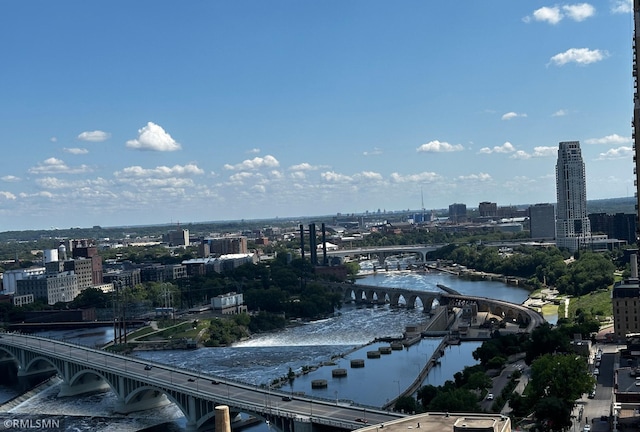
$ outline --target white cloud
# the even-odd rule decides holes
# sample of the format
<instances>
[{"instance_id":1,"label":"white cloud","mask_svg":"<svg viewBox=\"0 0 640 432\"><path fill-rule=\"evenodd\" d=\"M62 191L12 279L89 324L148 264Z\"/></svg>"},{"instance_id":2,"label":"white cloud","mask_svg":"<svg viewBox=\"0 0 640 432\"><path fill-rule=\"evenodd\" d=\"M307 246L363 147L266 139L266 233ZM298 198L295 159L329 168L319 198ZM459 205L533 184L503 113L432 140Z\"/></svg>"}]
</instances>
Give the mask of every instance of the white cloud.
<instances>
[{"instance_id":1,"label":"white cloud","mask_svg":"<svg viewBox=\"0 0 640 432\"><path fill-rule=\"evenodd\" d=\"M349 176L330 171L331 172L325 172L321 173L321 175L322 179L328 182L343 183L348 183L353 181L353 179Z\"/></svg>"},{"instance_id":2,"label":"white cloud","mask_svg":"<svg viewBox=\"0 0 640 432\"><path fill-rule=\"evenodd\" d=\"M82 148L63 148L63 151L67 153L78 155L83 154L87 154L90 152L86 149Z\"/></svg>"},{"instance_id":3,"label":"white cloud","mask_svg":"<svg viewBox=\"0 0 640 432\"><path fill-rule=\"evenodd\" d=\"M590 144L609 144L607 145L616 144L624 144L632 142L631 137L624 137L616 134L612 134L601 138L597 138L589 139L585 140L585 143Z\"/></svg>"},{"instance_id":4,"label":"white cloud","mask_svg":"<svg viewBox=\"0 0 640 432\"><path fill-rule=\"evenodd\" d=\"M441 142L437 140L434 140L427 143L423 144L416 149L417 152L429 152L433 153L462 151L464 148L462 145L458 144L453 145L446 142Z\"/></svg>"},{"instance_id":5,"label":"white cloud","mask_svg":"<svg viewBox=\"0 0 640 432\"><path fill-rule=\"evenodd\" d=\"M256 192L261 193L266 193L266 187L263 185L254 185L251 189Z\"/></svg>"},{"instance_id":6,"label":"white cloud","mask_svg":"<svg viewBox=\"0 0 640 432\"><path fill-rule=\"evenodd\" d=\"M297 180L302 180L306 178L306 176L305 172L301 171L295 171L290 174L290 177Z\"/></svg>"},{"instance_id":7,"label":"white cloud","mask_svg":"<svg viewBox=\"0 0 640 432\"><path fill-rule=\"evenodd\" d=\"M0 197L7 200L15 200L16 198L16 197L13 193L5 191L0 191Z\"/></svg>"},{"instance_id":8,"label":"white cloud","mask_svg":"<svg viewBox=\"0 0 640 432\"><path fill-rule=\"evenodd\" d=\"M622 146L623 147L615 148L611 149L604 153L600 153L597 160L611 160L616 159L631 158L633 155L633 151L632 147Z\"/></svg>"},{"instance_id":9,"label":"white cloud","mask_svg":"<svg viewBox=\"0 0 640 432\"><path fill-rule=\"evenodd\" d=\"M552 114L552 117L559 117L567 115L569 113L566 110L562 109L560 109Z\"/></svg>"},{"instance_id":10,"label":"white cloud","mask_svg":"<svg viewBox=\"0 0 640 432\"><path fill-rule=\"evenodd\" d=\"M519 159L524 160L532 158L537 158L552 157L557 155L557 148L552 146L537 146L539 147L534 147L534 151L531 153L521 150L516 151L510 158L515 159Z\"/></svg>"},{"instance_id":11,"label":"white cloud","mask_svg":"<svg viewBox=\"0 0 640 432\"><path fill-rule=\"evenodd\" d=\"M146 169L139 166L135 166L127 167L122 170L115 173L115 176L121 178L161 178L178 177L194 175L200 175L204 174L204 170L200 169L196 164L188 164L186 165L174 165L173 167L161 166L151 169Z\"/></svg>"},{"instance_id":12,"label":"white cloud","mask_svg":"<svg viewBox=\"0 0 640 432\"><path fill-rule=\"evenodd\" d=\"M256 177L256 174L244 171L242 172L236 173L230 176L229 179L232 183L241 184L243 184L245 181Z\"/></svg>"},{"instance_id":13,"label":"white cloud","mask_svg":"<svg viewBox=\"0 0 640 432\"><path fill-rule=\"evenodd\" d=\"M54 177L42 177L44 178L37 179L36 182L40 187L47 189L61 189L68 188L72 187L73 183Z\"/></svg>"},{"instance_id":14,"label":"white cloud","mask_svg":"<svg viewBox=\"0 0 640 432\"><path fill-rule=\"evenodd\" d=\"M252 159L243 161L242 163L234 165L226 164L224 166L225 169L230 170L256 170L262 168L271 168L278 167L279 163L277 159L270 155L266 155L264 158L260 157L256 157Z\"/></svg>"},{"instance_id":15,"label":"white cloud","mask_svg":"<svg viewBox=\"0 0 640 432\"><path fill-rule=\"evenodd\" d=\"M524 160L532 158L531 157L531 155L526 152L522 150L519 150L515 152L510 158L515 159L520 159Z\"/></svg>"},{"instance_id":16,"label":"white cloud","mask_svg":"<svg viewBox=\"0 0 640 432\"><path fill-rule=\"evenodd\" d=\"M499 146L495 146L492 148L486 147L479 149L479 153L483 154L500 153L511 153L515 151L515 147L509 142L505 142L503 145Z\"/></svg>"},{"instance_id":17,"label":"white cloud","mask_svg":"<svg viewBox=\"0 0 640 432\"><path fill-rule=\"evenodd\" d=\"M261 150L258 148L254 148L247 151L247 153L252 154L256 154L260 153Z\"/></svg>"},{"instance_id":18,"label":"white cloud","mask_svg":"<svg viewBox=\"0 0 640 432\"><path fill-rule=\"evenodd\" d=\"M146 126L138 130L138 138L126 142L127 147L140 150L159 151L176 151L181 149L181 145L174 140L162 127L152 122L148 122Z\"/></svg>"},{"instance_id":19,"label":"white cloud","mask_svg":"<svg viewBox=\"0 0 640 432\"><path fill-rule=\"evenodd\" d=\"M534 11L533 14L533 20L538 21L547 22L551 24L555 24L559 23L562 19L562 14L558 5L553 7L543 7Z\"/></svg>"},{"instance_id":20,"label":"white cloud","mask_svg":"<svg viewBox=\"0 0 640 432\"><path fill-rule=\"evenodd\" d=\"M596 10L590 3L579 3L577 4L560 6L556 5L551 7L542 7L534 11L531 16L527 16L522 20L527 23L533 21L545 22L555 26L566 17L575 21L580 22L595 15Z\"/></svg>"},{"instance_id":21,"label":"white cloud","mask_svg":"<svg viewBox=\"0 0 640 432\"><path fill-rule=\"evenodd\" d=\"M488 181L492 179L491 175L486 173L480 173L478 174L472 174L465 176L459 176L458 179L461 180L482 181Z\"/></svg>"},{"instance_id":22,"label":"white cloud","mask_svg":"<svg viewBox=\"0 0 640 432\"><path fill-rule=\"evenodd\" d=\"M615 14L620 13L633 13L633 0L611 0L611 12Z\"/></svg>"},{"instance_id":23,"label":"white cloud","mask_svg":"<svg viewBox=\"0 0 640 432\"><path fill-rule=\"evenodd\" d=\"M557 154L558 148L554 146L537 146L539 147L534 147L534 151L532 155L534 157L553 157L557 156Z\"/></svg>"},{"instance_id":24,"label":"white cloud","mask_svg":"<svg viewBox=\"0 0 640 432\"><path fill-rule=\"evenodd\" d=\"M595 8L591 5L587 3L579 3L581 4L567 5L563 6L563 10L569 18L579 22L583 21L588 18L595 14Z\"/></svg>"},{"instance_id":25,"label":"white cloud","mask_svg":"<svg viewBox=\"0 0 640 432\"><path fill-rule=\"evenodd\" d=\"M11 175L7 175L0 178L0 179L5 182L17 182L21 180L19 177Z\"/></svg>"},{"instance_id":26,"label":"white cloud","mask_svg":"<svg viewBox=\"0 0 640 432\"><path fill-rule=\"evenodd\" d=\"M50 142L55 143L57 142L57 137L53 136L51 137L50 138Z\"/></svg>"},{"instance_id":27,"label":"white cloud","mask_svg":"<svg viewBox=\"0 0 640 432\"><path fill-rule=\"evenodd\" d=\"M355 175L354 176L354 177L361 180L372 181L379 181L383 180L383 178L381 174L375 172L369 171L364 171Z\"/></svg>"},{"instance_id":28,"label":"white cloud","mask_svg":"<svg viewBox=\"0 0 640 432\"><path fill-rule=\"evenodd\" d=\"M269 175L271 179L280 179L284 177L283 173L281 171L275 170L271 170L273 171L270 171Z\"/></svg>"},{"instance_id":29,"label":"white cloud","mask_svg":"<svg viewBox=\"0 0 640 432\"><path fill-rule=\"evenodd\" d=\"M48 159L43 162L38 164L38 166L30 168L28 171L33 174L77 174L90 172L91 170L87 165L83 165L73 168L66 165L65 162L59 159L53 157Z\"/></svg>"},{"instance_id":30,"label":"white cloud","mask_svg":"<svg viewBox=\"0 0 640 432\"><path fill-rule=\"evenodd\" d=\"M404 175L399 174L395 172L391 174L391 181L398 183L411 183L432 182L437 180L441 177L434 172L424 172L416 174Z\"/></svg>"},{"instance_id":31,"label":"white cloud","mask_svg":"<svg viewBox=\"0 0 640 432\"><path fill-rule=\"evenodd\" d=\"M370 151L364 151L363 154L365 156L371 156L378 155L382 154L382 150L377 147Z\"/></svg>"},{"instance_id":32,"label":"white cloud","mask_svg":"<svg viewBox=\"0 0 640 432\"><path fill-rule=\"evenodd\" d=\"M292 171L308 171L320 169L319 168L318 166L314 166L308 163L304 162L305 163L290 166L292 167L287 168Z\"/></svg>"},{"instance_id":33,"label":"white cloud","mask_svg":"<svg viewBox=\"0 0 640 432\"><path fill-rule=\"evenodd\" d=\"M527 117L527 114L525 113L508 112L508 113L503 114L501 118L503 120L510 120L514 118L521 117Z\"/></svg>"},{"instance_id":34,"label":"white cloud","mask_svg":"<svg viewBox=\"0 0 640 432\"><path fill-rule=\"evenodd\" d=\"M77 139L81 141L96 142L101 142L105 141L110 138L111 134L100 130L93 131L87 131L83 132L78 135Z\"/></svg>"},{"instance_id":35,"label":"white cloud","mask_svg":"<svg viewBox=\"0 0 640 432\"><path fill-rule=\"evenodd\" d=\"M591 50L587 48L571 48L564 52L555 55L551 57L550 62L558 66L562 66L568 63L575 63L583 65L594 63L602 60L609 56L608 51L595 50Z\"/></svg>"},{"instance_id":36,"label":"white cloud","mask_svg":"<svg viewBox=\"0 0 640 432\"><path fill-rule=\"evenodd\" d=\"M94 179L83 178L74 180L66 180L55 177L43 177L35 180L35 183L40 187L44 189L50 189L57 190L70 189L75 196L83 196L88 198L107 195L114 196L116 195L111 192L112 182L99 177Z\"/></svg>"},{"instance_id":37,"label":"white cloud","mask_svg":"<svg viewBox=\"0 0 640 432\"><path fill-rule=\"evenodd\" d=\"M177 178L173 177L171 178L144 178L136 180L136 189L155 189L172 190L179 193L179 189L196 186L192 179L186 178ZM129 180L121 180L125 182ZM148 195L146 199L150 198Z\"/></svg>"}]
</instances>

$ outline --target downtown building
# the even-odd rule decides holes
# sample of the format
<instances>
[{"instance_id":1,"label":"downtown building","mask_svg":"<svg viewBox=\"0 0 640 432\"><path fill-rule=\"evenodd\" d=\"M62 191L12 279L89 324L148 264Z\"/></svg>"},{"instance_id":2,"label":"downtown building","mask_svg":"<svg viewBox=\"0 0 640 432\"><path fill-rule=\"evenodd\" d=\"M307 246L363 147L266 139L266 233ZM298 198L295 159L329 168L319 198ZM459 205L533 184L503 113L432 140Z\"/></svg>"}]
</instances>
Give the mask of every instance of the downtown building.
<instances>
[{"instance_id":1,"label":"downtown building","mask_svg":"<svg viewBox=\"0 0 640 432\"><path fill-rule=\"evenodd\" d=\"M581 153L579 141L559 142L558 156L556 167L556 189L557 195L556 218L556 243L558 248L566 248L573 252L588 245L592 241L590 221L587 214L586 182L585 165Z\"/></svg>"},{"instance_id":2,"label":"downtown building","mask_svg":"<svg viewBox=\"0 0 640 432\"><path fill-rule=\"evenodd\" d=\"M545 203L541 203L528 207L529 218L530 236L533 239L548 240L552 240L556 238L555 213L555 208L553 204Z\"/></svg>"}]
</instances>

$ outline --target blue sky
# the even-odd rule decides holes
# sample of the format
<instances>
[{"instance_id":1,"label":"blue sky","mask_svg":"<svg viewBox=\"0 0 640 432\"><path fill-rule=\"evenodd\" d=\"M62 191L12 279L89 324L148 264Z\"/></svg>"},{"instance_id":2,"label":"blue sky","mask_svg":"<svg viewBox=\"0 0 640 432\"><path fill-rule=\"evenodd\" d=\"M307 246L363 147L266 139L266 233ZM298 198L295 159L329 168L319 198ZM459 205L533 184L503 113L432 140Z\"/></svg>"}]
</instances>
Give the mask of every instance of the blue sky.
<instances>
[{"instance_id":1,"label":"blue sky","mask_svg":"<svg viewBox=\"0 0 640 432\"><path fill-rule=\"evenodd\" d=\"M349 1L111 1L107 2L7 0L0 3L0 141L3 150L0 177L0 231L10 230L175 223L236 219L251 219L421 208L438 209L458 201L474 208L483 200L503 205L555 202L555 165L559 141L580 140L586 166L588 199L634 196L631 130L633 85L632 74L632 0L583 3L509 0Z\"/></svg>"}]
</instances>

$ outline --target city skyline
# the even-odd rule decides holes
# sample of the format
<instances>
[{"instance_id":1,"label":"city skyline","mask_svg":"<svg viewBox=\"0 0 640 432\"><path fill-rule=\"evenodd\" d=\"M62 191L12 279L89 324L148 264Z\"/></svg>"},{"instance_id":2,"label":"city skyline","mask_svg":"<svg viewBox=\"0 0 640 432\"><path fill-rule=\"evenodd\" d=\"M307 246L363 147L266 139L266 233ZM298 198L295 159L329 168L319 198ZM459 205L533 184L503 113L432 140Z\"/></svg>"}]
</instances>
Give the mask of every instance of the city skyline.
<instances>
[{"instance_id":1,"label":"city skyline","mask_svg":"<svg viewBox=\"0 0 640 432\"><path fill-rule=\"evenodd\" d=\"M590 200L634 196L631 127L633 108L632 49L633 28L632 1L530 3L497 0L489 4L467 1L404 2L398 5L379 1L196 3L177 6L167 2L112 2L107 5L65 0L53 4L9 1L0 5L0 19L6 67L0 70L3 158L0 174L0 231L76 227L161 224L218 220L261 219L319 214L356 213L424 208L441 209L458 202L474 207L483 200L505 205L556 203L554 170L558 141L580 141L587 172L587 195Z\"/></svg>"}]
</instances>

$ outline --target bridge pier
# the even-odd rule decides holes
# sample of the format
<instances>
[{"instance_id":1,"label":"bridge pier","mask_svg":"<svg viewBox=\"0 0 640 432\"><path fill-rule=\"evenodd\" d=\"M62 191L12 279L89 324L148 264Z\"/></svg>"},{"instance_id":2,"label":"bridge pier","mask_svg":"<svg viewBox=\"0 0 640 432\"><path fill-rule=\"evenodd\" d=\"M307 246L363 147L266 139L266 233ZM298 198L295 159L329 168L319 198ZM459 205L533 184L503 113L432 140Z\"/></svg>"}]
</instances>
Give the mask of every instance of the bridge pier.
<instances>
[{"instance_id":1,"label":"bridge pier","mask_svg":"<svg viewBox=\"0 0 640 432\"><path fill-rule=\"evenodd\" d=\"M138 393L131 399L127 401L123 398L119 398L114 411L121 414L128 414L132 412L140 411L160 407L170 403L170 400L161 392L157 390L149 390L149 391Z\"/></svg>"},{"instance_id":2,"label":"bridge pier","mask_svg":"<svg viewBox=\"0 0 640 432\"><path fill-rule=\"evenodd\" d=\"M85 393L110 390L110 385L99 376L87 374L78 379L75 383L71 385L65 380L60 385L60 390L57 397L65 397L74 396Z\"/></svg>"}]
</instances>

